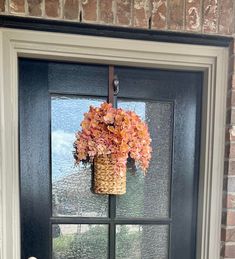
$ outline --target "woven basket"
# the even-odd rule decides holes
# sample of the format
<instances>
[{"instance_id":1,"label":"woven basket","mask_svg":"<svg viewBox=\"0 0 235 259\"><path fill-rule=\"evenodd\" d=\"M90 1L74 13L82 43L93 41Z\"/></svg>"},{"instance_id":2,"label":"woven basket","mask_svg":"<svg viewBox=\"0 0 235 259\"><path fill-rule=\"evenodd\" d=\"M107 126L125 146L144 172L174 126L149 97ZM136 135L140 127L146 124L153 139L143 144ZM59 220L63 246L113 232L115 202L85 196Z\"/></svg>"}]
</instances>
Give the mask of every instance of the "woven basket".
<instances>
[{"instance_id":1,"label":"woven basket","mask_svg":"<svg viewBox=\"0 0 235 259\"><path fill-rule=\"evenodd\" d=\"M118 173L119 174L114 174L114 169L115 161L112 160L110 155L105 155L107 156L99 156L95 157L94 162L94 174L93 191L98 194L109 194L118 195L125 194L126 192L126 168L123 169L123 171Z\"/></svg>"}]
</instances>

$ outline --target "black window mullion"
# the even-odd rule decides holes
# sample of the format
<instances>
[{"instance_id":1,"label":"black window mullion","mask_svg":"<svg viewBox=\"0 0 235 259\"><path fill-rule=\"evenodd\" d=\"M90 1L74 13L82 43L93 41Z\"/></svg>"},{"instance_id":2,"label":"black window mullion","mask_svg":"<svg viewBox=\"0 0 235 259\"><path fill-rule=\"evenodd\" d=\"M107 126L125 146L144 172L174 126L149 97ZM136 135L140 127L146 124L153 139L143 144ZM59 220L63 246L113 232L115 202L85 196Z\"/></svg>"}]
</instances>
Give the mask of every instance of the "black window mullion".
<instances>
[{"instance_id":1,"label":"black window mullion","mask_svg":"<svg viewBox=\"0 0 235 259\"><path fill-rule=\"evenodd\" d=\"M109 229L109 259L115 259L115 244L116 228L115 224L116 212L116 196L114 195L109 195L109 216L110 220ZM113 107L117 107L117 98L114 94L113 82L114 78L114 66L110 65L109 68L108 90L108 102L111 103L112 103Z\"/></svg>"},{"instance_id":2,"label":"black window mullion","mask_svg":"<svg viewBox=\"0 0 235 259\"><path fill-rule=\"evenodd\" d=\"M84 217L52 217L51 220L52 224L110 224L111 220L108 218Z\"/></svg>"},{"instance_id":3,"label":"black window mullion","mask_svg":"<svg viewBox=\"0 0 235 259\"><path fill-rule=\"evenodd\" d=\"M116 196L114 195L110 195L109 198L109 216L110 220L109 229L109 259L115 259L115 243L116 229L115 225L116 209Z\"/></svg>"},{"instance_id":4,"label":"black window mullion","mask_svg":"<svg viewBox=\"0 0 235 259\"><path fill-rule=\"evenodd\" d=\"M99 217L52 217L50 221L54 224L86 224L84 223L91 224L112 224L110 223L119 224L128 224L126 225L134 224L143 225L147 224L156 225L168 225L172 223L172 219L170 218L115 218L115 208L114 206L116 202L116 198L114 195L113 197L109 199L113 199L110 203L111 206L109 216L108 218L104 217L105 218Z\"/></svg>"}]
</instances>

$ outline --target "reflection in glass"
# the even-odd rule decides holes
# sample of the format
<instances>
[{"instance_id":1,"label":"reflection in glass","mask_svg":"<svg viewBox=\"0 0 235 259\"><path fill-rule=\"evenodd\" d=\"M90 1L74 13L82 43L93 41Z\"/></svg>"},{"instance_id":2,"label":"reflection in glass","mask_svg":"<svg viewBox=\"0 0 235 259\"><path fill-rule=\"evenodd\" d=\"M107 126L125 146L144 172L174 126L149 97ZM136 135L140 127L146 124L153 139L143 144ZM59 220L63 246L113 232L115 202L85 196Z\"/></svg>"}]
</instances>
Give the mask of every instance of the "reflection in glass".
<instances>
[{"instance_id":1,"label":"reflection in glass","mask_svg":"<svg viewBox=\"0 0 235 259\"><path fill-rule=\"evenodd\" d=\"M108 200L107 196L99 196L92 193L90 189L92 172L91 166L81 165L74 167L73 144L75 140L75 134L80 128L80 124L83 119L83 114L88 111L90 105L99 106L102 102L102 100L89 98L74 98L62 96L53 96L51 99L51 142L52 176L53 216L71 216L94 217L103 217L107 216L108 206Z\"/></svg>"},{"instance_id":2,"label":"reflection in glass","mask_svg":"<svg viewBox=\"0 0 235 259\"><path fill-rule=\"evenodd\" d=\"M168 259L168 225L116 225L116 259Z\"/></svg>"},{"instance_id":3,"label":"reflection in glass","mask_svg":"<svg viewBox=\"0 0 235 259\"><path fill-rule=\"evenodd\" d=\"M52 229L53 239L53 259L104 259L108 258L108 225L93 225L83 224L79 225L71 224L72 225L65 224L61 224L59 225L53 225Z\"/></svg>"},{"instance_id":4,"label":"reflection in glass","mask_svg":"<svg viewBox=\"0 0 235 259\"><path fill-rule=\"evenodd\" d=\"M171 103L167 102L161 102L120 100L118 103L118 107L124 108L126 110L131 110L136 112L141 118L147 122L152 140L151 144L153 151L149 169L146 176L143 176L142 172L137 167L137 172L133 176L133 171L129 168L127 171L127 193L121 196L117 196L117 217L147 217L151 218L158 217L165 217L169 216L170 183L171 165L171 151L173 119L173 108Z\"/></svg>"}]
</instances>

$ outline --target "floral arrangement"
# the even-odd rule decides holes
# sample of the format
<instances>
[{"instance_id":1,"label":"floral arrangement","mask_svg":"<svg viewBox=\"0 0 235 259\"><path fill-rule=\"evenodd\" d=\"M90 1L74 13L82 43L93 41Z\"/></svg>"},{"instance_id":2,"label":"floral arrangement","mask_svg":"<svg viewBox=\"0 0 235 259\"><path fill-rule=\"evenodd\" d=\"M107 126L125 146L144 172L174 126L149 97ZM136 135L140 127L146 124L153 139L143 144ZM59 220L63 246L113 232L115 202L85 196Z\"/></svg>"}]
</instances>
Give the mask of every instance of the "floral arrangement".
<instances>
[{"instance_id":1,"label":"floral arrangement","mask_svg":"<svg viewBox=\"0 0 235 259\"><path fill-rule=\"evenodd\" d=\"M149 165L152 150L150 145L151 140L147 125L140 118L137 114L131 111L125 111L120 108L113 108L112 104L104 103L99 107L92 107L91 105L88 112L84 114L84 118L81 124L82 130L76 133L75 150L75 158L77 164L83 161L93 162L95 157L103 155L109 155L115 162L114 172L117 174L124 168L126 168L126 162L129 155L134 161L138 163L143 172L145 173Z\"/></svg>"}]
</instances>

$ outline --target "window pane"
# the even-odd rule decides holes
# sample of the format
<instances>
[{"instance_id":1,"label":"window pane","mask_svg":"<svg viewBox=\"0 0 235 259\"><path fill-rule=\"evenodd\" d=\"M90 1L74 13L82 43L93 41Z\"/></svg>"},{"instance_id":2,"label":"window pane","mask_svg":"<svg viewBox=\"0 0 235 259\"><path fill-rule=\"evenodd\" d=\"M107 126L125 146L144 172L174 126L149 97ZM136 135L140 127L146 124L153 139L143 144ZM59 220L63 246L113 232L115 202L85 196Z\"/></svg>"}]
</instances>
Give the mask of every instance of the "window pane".
<instances>
[{"instance_id":1,"label":"window pane","mask_svg":"<svg viewBox=\"0 0 235 259\"><path fill-rule=\"evenodd\" d=\"M145 259L149 258L154 259L168 259L168 226L164 225L116 225L116 259Z\"/></svg>"},{"instance_id":2,"label":"window pane","mask_svg":"<svg viewBox=\"0 0 235 259\"><path fill-rule=\"evenodd\" d=\"M98 106L102 101L101 99L83 98L74 98L62 96L55 96L51 98L51 139L52 161L52 183L53 205L53 216L72 216L95 217L103 217L107 216L108 206L108 197L96 195L91 192L91 179L92 173L91 166L81 165L74 167L73 144L75 140L75 134L80 128L80 124L83 118L83 114L88 111L90 105Z\"/></svg>"},{"instance_id":3,"label":"window pane","mask_svg":"<svg viewBox=\"0 0 235 259\"><path fill-rule=\"evenodd\" d=\"M59 225L53 225L52 231L53 233L53 259L103 259L108 258L108 225L90 225L86 224L76 225L61 224Z\"/></svg>"},{"instance_id":4,"label":"window pane","mask_svg":"<svg viewBox=\"0 0 235 259\"><path fill-rule=\"evenodd\" d=\"M135 101L122 101L124 100L118 102L118 106L128 110L134 110L141 118L147 122L152 140L151 144L153 149L151 163L145 178L138 167L134 176L131 168L127 170L127 193L121 196L117 196L117 217L169 217L170 185L171 163L172 128L173 120L173 108L171 103L167 102Z\"/></svg>"}]
</instances>

